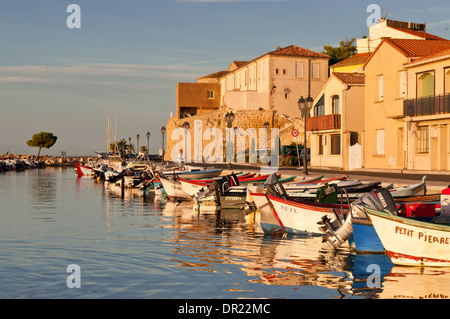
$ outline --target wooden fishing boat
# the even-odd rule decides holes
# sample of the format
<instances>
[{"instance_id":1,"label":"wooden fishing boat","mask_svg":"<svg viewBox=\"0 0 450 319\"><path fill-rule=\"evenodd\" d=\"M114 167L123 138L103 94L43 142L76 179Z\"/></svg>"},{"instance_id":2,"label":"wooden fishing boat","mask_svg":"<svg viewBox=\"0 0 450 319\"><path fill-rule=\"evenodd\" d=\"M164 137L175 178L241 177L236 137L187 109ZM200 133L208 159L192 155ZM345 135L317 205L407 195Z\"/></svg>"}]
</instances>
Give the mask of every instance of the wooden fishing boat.
<instances>
[{"instance_id":1,"label":"wooden fishing boat","mask_svg":"<svg viewBox=\"0 0 450 319\"><path fill-rule=\"evenodd\" d=\"M282 223L273 212L273 207L271 203L265 194L265 190L258 186L249 186L247 190L249 194L248 201L252 201L255 205L260 215L259 221L261 228L265 234L274 235L287 233Z\"/></svg>"},{"instance_id":2,"label":"wooden fishing boat","mask_svg":"<svg viewBox=\"0 0 450 319\"><path fill-rule=\"evenodd\" d=\"M328 246L333 249L338 248L341 242L345 241L346 238L339 238L335 234L340 232L340 228L352 229L352 247L356 252L373 253L384 253L385 249L381 240L368 217L366 209L368 208L375 209L380 211L384 210L388 211L392 214L411 219L426 221L430 221L437 216L436 210L441 206L432 202L396 202L390 189L383 188L377 189L365 194L350 204L350 213L344 224L334 228L329 226L329 232L325 231L326 241Z\"/></svg>"},{"instance_id":3,"label":"wooden fishing boat","mask_svg":"<svg viewBox=\"0 0 450 319\"><path fill-rule=\"evenodd\" d=\"M206 179L190 179L189 181L193 183L201 184L205 185L212 182L220 180L221 177L214 177L216 178ZM257 174L255 173L243 173L241 174L236 174L238 180L246 179L254 177Z\"/></svg>"},{"instance_id":4,"label":"wooden fishing boat","mask_svg":"<svg viewBox=\"0 0 450 319\"><path fill-rule=\"evenodd\" d=\"M311 187L315 187L312 185L303 185L306 184L321 184L320 186L316 186L318 187L322 186L326 183L336 182L348 180L347 179L349 176L348 175L335 177L326 179L322 179L323 177L323 175L322 174L320 179L316 178L314 178L310 181L303 182L302 180L290 183L289 182L289 186L293 186L297 185L305 187L307 186Z\"/></svg>"},{"instance_id":5,"label":"wooden fishing boat","mask_svg":"<svg viewBox=\"0 0 450 319\"><path fill-rule=\"evenodd\" d=\"M202 179L220 176L223 171L223 169L213 169L209 170L189 171L183 171L175 173L169 172L163 175L168 176L178 176L179 178L186 179Z\"/></svg>"},{"instance_id":6,"label":"wooden fishing boat","mask_svg":"<svg viewBox=\"0 0 450 319\"><path fill-rule=\"evenodd\" d=\"M174 181L169 179L163 178L159 175L159 179L169 199L174 200L179 200L188 201L192 200L191 196L184 191L179 181Z\"/></svg>"},{"instance_id":7,"label":"wooden fishing boat","mask_svg":"<svg viewBox=\"0 0 450 319\"><path fill-rule=\"evenodd\" d=\"M302 202L298 202L271 195L267 195L267 196L273 207L273 213L275 214L276 218L287 233L296 234L323 235L318 226L323 217L329 214L339 214L341 219L342 213L335 207L321 204Z\"/></svg>"},{"instance_id":8,"label":"wooden fishing boat","mask_svg":"<svg viewBox=\"0 0 450 319\"><path fill-rule=\"evenodd\" d=\"M417 266L450 267L450 225L446 225L420 221L404 217L396 216L388 212L367 208L366 211L387 253L394 264L405 266Z\"/></svg>"},{"instance_id":9,"label":"wooden fishing boat","mask_svg":"<svg viewBox=\"0 0 450 319\"><path fill-rule=\"evenodd\" d=\"M80 164L76 162L74 163L75 165L78 176L91 176L93 171L93 168L83 165Z\"/></svg>"}]
</instances>

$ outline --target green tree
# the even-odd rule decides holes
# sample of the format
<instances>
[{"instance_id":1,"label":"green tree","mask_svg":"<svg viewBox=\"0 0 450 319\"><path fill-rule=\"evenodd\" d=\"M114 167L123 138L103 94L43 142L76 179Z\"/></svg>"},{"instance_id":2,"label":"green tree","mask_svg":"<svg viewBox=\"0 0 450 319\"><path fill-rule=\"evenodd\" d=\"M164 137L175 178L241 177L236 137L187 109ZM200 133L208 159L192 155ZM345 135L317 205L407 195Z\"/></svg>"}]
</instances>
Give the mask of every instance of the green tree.
<instances>
[{"instance_id":1,"label":"green tree","mask_svg":"<svg viewBox=\"0 0 450 319\"><path fill-rule=\"evenodd\" d=\"M340 41L339 46L335 47L331 45L325 45L323 50L322 53L331 56L331 59L329 60L329 64L332 65L336 63L346 59L356 54L357 52L357 48L355 44L356 40L355 38L351 38L353 39L342 41Z\"/></svg>"},{"instance_id":2,"label":"green tree","mask_svg":"<svg viewBox=\"0 0 450 319\"><path fill-rule=\"evenodd\" d=\"M148 150L146 146L141 146L140 148L140 152L144 153L148 153Z\"/></svg>"},{"instance_id":3,"label":"green tree","mask_svg":"<svg viewBox=\"0 0 450 319\"><path fill-rule=\"evenodd\" d=\"M28 146L33 147L39 147L39 149L37 157L39 158L41 149L43 148L47 148L47 149L54 145L57 139L58 138L52 134L54 133L46 132L39 132L41 133L34 134L31 140L29 140L26 142Z\"/></svg>"}]
</instances>

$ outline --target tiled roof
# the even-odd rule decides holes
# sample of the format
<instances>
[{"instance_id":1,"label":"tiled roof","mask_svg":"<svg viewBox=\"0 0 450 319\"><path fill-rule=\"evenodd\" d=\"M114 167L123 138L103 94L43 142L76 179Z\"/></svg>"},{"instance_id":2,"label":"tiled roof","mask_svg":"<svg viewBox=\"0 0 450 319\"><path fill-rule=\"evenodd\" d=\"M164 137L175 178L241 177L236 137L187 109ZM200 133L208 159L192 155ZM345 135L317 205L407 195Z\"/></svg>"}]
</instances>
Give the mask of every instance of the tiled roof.
<instances>
[{"instance_id":1,"label":"tiled roof","mask_svg":"<svg viewBox=\"0 0 450 319\"><path fill-rule=\"evenodd\" d=\"M278 55L297 56L307 57L326 58L330 58L330 56L307 49L293 45L282 48L280 48L276 50L269 52L266 54L273 55Z\"/></svg>"},{"instance_id":2,"label":"tiled roof","mask_svg":"<svg viewBox=\"0 0 450 319\"><path fill-rule=\"evenodd\" d=\"M364 67L366 66L384 43L386 43L397 49L400 53L409 58L420 58L428 56L442 51L450 48L450 40L431 40L409 39L392 39L384 38L383 40L377 47L365 64Z\"/></svg>"},{"instance_id":3,"label":"tiled roof","mask_svg":"<svg viewBox=\"0 0 450 319\"><path fill-rule=\"evenodd\" d=\"M219 72L215 72L211 74L201 77L198 79L214 78L219 78L229 73L229 71L217 71Z\"/></svg>"},{"instance_id":4,"label":"tiled roof","mask_svg":"<svg viewBox=\"0 0 450 319\"><path fill-rule=\"evenodd\" d=\"M424 31L407 29L406 28L402 28L390 26L387 27L406 33L419 37L423 39L434 40L445 40L445 39L435 35L428 33Z\"/></svg>"},{"instance_id":5,"label":"tiled roof","mask_svg":"<svg viewBox=\"0 0 450 319\"><path fill-rule=\"evenodd\" d=\"M384 41L390 44L396 48L401 52L407 57L415 58L427 56L442 51L446 49L450 49L450 40L431 40L409 39L384 39Z\"/></svg>"},{"instance_id":6,"label":"tiled roof","mask_svg":"<svg viewBox=\"0 0 450 319\"><path fill-rule=\"evenodd\" d=\"M364 64L368 59L370 55L369 51L368 53L362 53L356 54L346 59L332 65L330 66L334 68L336 67L340 67L352 65L357 65Z\"/></svg>"},{"instance_id":7,"label":"tiled roof","mask_svg":"<svg viewBox=\"0 0 450 319\"><path fill-rule=\"evenodd\" d=\"M363 73L357 73L337 72L333 72L332 75L336 76L339 80L346 84L353 85L364 85L365 83L365 74Z\"/></svg>"},{"instance_id":8,"label":"tiled roof","mask_svg":"<svg viewBox=\"0 0 450 319\"><path fill-rule=\"evenodd\" d=\"M437 53L417 59L409 63L405 63L404 65L408 67L409 66L411 66L423 64L443 59L450 58L450 49L446 49Z\"/></svg>"}]
</instances>

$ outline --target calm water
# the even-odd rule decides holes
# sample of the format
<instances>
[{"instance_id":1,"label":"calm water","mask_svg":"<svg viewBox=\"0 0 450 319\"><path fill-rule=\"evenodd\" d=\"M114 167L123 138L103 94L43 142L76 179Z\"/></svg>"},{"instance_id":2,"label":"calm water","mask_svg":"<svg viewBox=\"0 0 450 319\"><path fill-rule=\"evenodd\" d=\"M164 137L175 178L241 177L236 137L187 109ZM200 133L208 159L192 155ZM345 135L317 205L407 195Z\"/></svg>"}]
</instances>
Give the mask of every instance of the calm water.
<instances>
[{"instance_id":1,"label":"calm water","mask_svg":"<svg viewBox=\"0 0 450 319\"><path fill-rule=\"evenodd\" d=\"M252 218L246 218L240 211L218 214L194 213L191 206L184 204L177 206L151 194L144 196L137 192L122 192L108 189L101 183L87 177L77 178L71 168L49 168L0 174L0 298L129 298L176 299L293 298L355 299L363 298L450 298L450 269L410 268L394 266L384 255L352 255L345 248L336 253L321 251L321 240L317 237L294 237L280 238L264 236ZM68 288L67 279L71 272L67 272L67 267L72 264L79 265L81 288Z\"/></svg>"}]
</instances>

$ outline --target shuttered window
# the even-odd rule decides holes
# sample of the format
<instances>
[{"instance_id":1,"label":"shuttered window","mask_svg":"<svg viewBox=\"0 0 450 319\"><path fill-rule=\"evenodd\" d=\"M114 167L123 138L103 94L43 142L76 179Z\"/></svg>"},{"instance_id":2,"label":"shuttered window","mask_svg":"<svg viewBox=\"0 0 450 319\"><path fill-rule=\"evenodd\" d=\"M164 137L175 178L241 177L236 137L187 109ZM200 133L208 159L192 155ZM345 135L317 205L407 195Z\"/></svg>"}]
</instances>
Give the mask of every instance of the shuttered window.
<instances>
[{"instance_id":1,"label":"shuttered window","mask_svg":"<svg viewBox=\"0 0 450 319\"><path fill-rule=\"evenodd\" d=\"M381 129L376 131L376 141L377 149L376 151L378 155L384 155L385 153L385 130L383 129Z\"/></svg>"}]
</instances>

